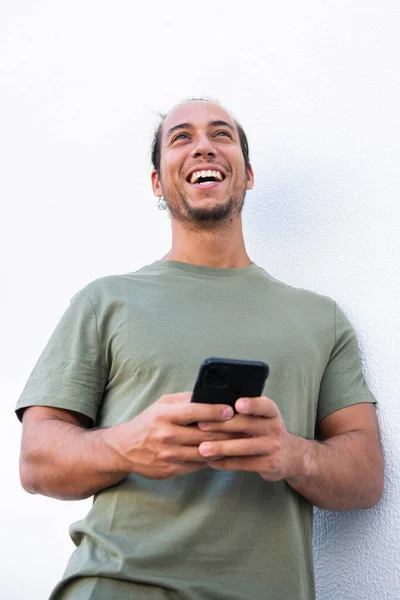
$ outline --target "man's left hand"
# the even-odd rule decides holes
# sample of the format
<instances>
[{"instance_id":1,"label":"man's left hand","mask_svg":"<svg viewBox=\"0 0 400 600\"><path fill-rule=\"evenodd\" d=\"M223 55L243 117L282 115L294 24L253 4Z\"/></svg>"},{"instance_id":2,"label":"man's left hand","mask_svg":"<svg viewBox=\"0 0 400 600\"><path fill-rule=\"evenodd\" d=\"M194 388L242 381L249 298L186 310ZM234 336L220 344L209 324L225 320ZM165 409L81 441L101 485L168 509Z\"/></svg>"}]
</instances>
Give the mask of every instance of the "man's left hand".
<instances>
[{"instance_id":1,"label":"man's left hand","mask_svg":"<svg viewBox=\"0 0 400 600\"><path fill-rule=\"evenodd\" d=\"M223 422L198 423L199 428L204 431L232 433L236 435L236 439L201 443L198 450L202 456L209 458L209 466L215 469L257 472L265 481L276 481L303 475L299 456L294 460L297 437L289 433L286 428L280 410L273 400L264 396L252 398L240 398L235 405L237 412L230 420Z\"/></svg>"}]
</instances>

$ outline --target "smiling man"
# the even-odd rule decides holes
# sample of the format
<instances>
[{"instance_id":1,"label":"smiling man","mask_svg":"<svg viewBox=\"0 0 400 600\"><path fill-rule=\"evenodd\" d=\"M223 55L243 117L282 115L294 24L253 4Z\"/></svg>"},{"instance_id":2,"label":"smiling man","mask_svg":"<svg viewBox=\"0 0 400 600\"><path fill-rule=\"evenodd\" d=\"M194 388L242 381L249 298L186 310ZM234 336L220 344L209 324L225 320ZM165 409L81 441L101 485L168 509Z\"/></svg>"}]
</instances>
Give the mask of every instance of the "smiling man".
<instances>
[{"instance_id":1,"label":"smiling man","mask_svg":"<svg viewBox=\"0 0 400 600\"><path fill-rule=\"evenodd\" d=\"M25 490L63 499L95 498L88 516L70 528L76 548L63 578L52 593L51 600L160 599L204 600L314 600L315 594L312 555L312 506L340 510L372 507L379 501L383 484L383 461L373 397L363 378L356 339L347 319L331 299L280 283L251 261L244 244L241 215L245 194L255 183L244 131L227 110L212 102L196 100L178 105L162 121L152 144L152 190L167 205L172 225L172 246L164 258L133 273L95 280L74 297L39 360L16 407L23 422L20 477ZM200 363L208 356L262 360L269 364L270 374L262 397L237 399L235 414L229 406L191 403L191 392Z\"/></svg>"},{"instance_id":2,"label":"smiling man","mask_svg":"<svg viewBox=\"0 0 400 600\"><path fill-rule=\"evenodd\" d=\"M245 191L253 186L253 173L247 157L245 158L242 152L238 127L230 115L223 109L213 104L194 101L186 105L180 106L167 117L159 136L163 132L163 143L165 150L161 156L161 169L152 173L153 188L156 195L165 195L172 218L181 222L212 229L231 218L240 216L243 205ZM202 157L200 161L197 152L193 152L193 138L201 148L200 153ZM194 120L181 122L181 118Z\"/></svg>"}]
</instances>

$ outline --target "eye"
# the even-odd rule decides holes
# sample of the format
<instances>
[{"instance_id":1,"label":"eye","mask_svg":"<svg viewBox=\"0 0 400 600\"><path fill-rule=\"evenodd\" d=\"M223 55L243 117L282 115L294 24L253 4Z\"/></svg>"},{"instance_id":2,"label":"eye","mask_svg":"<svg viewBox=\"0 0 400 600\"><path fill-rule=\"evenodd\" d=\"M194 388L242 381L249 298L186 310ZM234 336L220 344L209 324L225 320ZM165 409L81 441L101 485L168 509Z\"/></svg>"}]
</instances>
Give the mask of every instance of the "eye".
<instances>
[{"instance_id":1,"label":"eye","mask_svg":"<svg viewBox=\"0 0 400 600\"><path fill-rule=\"evenodd\" d=\"M222 136L220 135L225 136L231 138L231 137L230 133L226 130L220 130L215 133L216 136Z\"/></svg>"},{"instance_id":2,"label":"eye","mask_svg":"<svg viewBox=\"0 0 400 600\"><path fill-rule=\"evenodd\" d=\"M189 138L188 134L186 133L180 133L174 137L172 141L172 143L181 139L185 139Z\"/></svg>"}]
</instances>

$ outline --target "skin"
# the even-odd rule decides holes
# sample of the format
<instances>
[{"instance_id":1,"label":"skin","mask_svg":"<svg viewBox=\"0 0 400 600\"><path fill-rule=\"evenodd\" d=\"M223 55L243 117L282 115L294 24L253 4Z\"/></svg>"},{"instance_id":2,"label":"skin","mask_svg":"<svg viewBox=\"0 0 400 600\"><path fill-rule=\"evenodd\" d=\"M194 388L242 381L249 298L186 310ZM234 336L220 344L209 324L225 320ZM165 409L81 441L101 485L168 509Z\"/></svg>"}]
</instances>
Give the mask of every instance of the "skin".
<instances>
[{"instance_id":1,"label":"skin","mask_svg":"<svg viewBox=\"0 0 400 600\"><path fill-rule=\"evenodd\" d=\"M245 192L254 186L254 175L251 167L246 171L238 134L234 119L225 109L213 103L196 101L181 105L167 116L162 127L160 173L153 171L152 176L153 193L158 197L165 196L172 218L172 246L165 259L175 260L216 267L242 267L252 263L246 251L243 237L241 213ZM186 180L188 174L192 169L213 166L223 169L226 174L225 181L209 189L200 188L189 184ZM204 217L209 216L209 220L190 218L193 212ZM219 210L225 214L225 218L211 218ZM223 121L228 125L212 126L215 121ZM185 127L168 132L183 123L191 124Z\"/></svg>"},{"instance_id":2,"label":"skin","mask_svg":"<svg viewBox=\"0 0 400 600\"><path fill-rule=\"evenodd\" d=\"M96 430L88 429L91 423L89 418L78 413L47 407L30 407L24 412L20 464L21 483L26 491L69 500L86 498L120 481L131 473L138 473L152 479L167 479L204 469L209 461L200 454L198 448L202 442L232 438L231 434L204 432L188 425L205 419L211 422L224 420L233 416L232 407L190 403L191 393L179 393L163 396L130 422Z\"/></svg>"},{"instance_id":3,"label":"skin","mask_svg":"<svg viewBox=\"0 0 400 600\"><path fill-rule=\"evenodd\" d=\"M311 503L322 508L341 510L372 507L378 502L383 490L383 462L376 411L372 404L362 403L339 410L324 418L319 424L316 440L306 440L288 432L278 407L272 398L240 398L236 404L237 415L227 406L190 403L191 393L165 395L129 422L105 429L91 430L89 418L69 411L44 407L31 407L24 412L20 467L22 485L27 491L65 499L84 498L120 481L130 473L137 473L153 479L171 478L208 467L218 470L242 470L256 473L266 481L284 480ZM251 263L244 244L241 215L245 192L253 187L254 177L251 167L246 171L235 123L231 115L216 103L196 101L180 105L168 115L162 127L160 172L152 171L153 194L166 197L171 216L172 246L164 259L220 268L243 267ZM221 168L226 176L222 183L205 188L190 185L186 180L189 172L203 168ZM198 427L186 427L191 423L198 423Z\"/></svg>"}]
</instances>

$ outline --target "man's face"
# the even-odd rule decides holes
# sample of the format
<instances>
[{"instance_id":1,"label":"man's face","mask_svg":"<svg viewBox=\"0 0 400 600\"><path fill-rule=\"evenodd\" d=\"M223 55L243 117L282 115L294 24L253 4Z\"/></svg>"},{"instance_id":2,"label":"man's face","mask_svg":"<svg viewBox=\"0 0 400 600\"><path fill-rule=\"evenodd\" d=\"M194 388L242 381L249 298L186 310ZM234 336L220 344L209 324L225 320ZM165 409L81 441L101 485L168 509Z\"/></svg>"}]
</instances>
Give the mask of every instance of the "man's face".
<instances>
[{"instance_id":1,"label":"man's face","mask_svg":"<svg viewBox=\"0 0 400 600\"><path fill-rule=\"evenodd\" d=\"M160 175L154 170L152 174L152 182L155 195L164 196L172 218L202 228L210 228L241 213L246 190L251 189L254 183L253 174L251 167L246 171L237 128L233 119L227 111L214 103L199 101L192 101L178 107L168 115L162 125Z\"/></svg>"}]
</instances>

